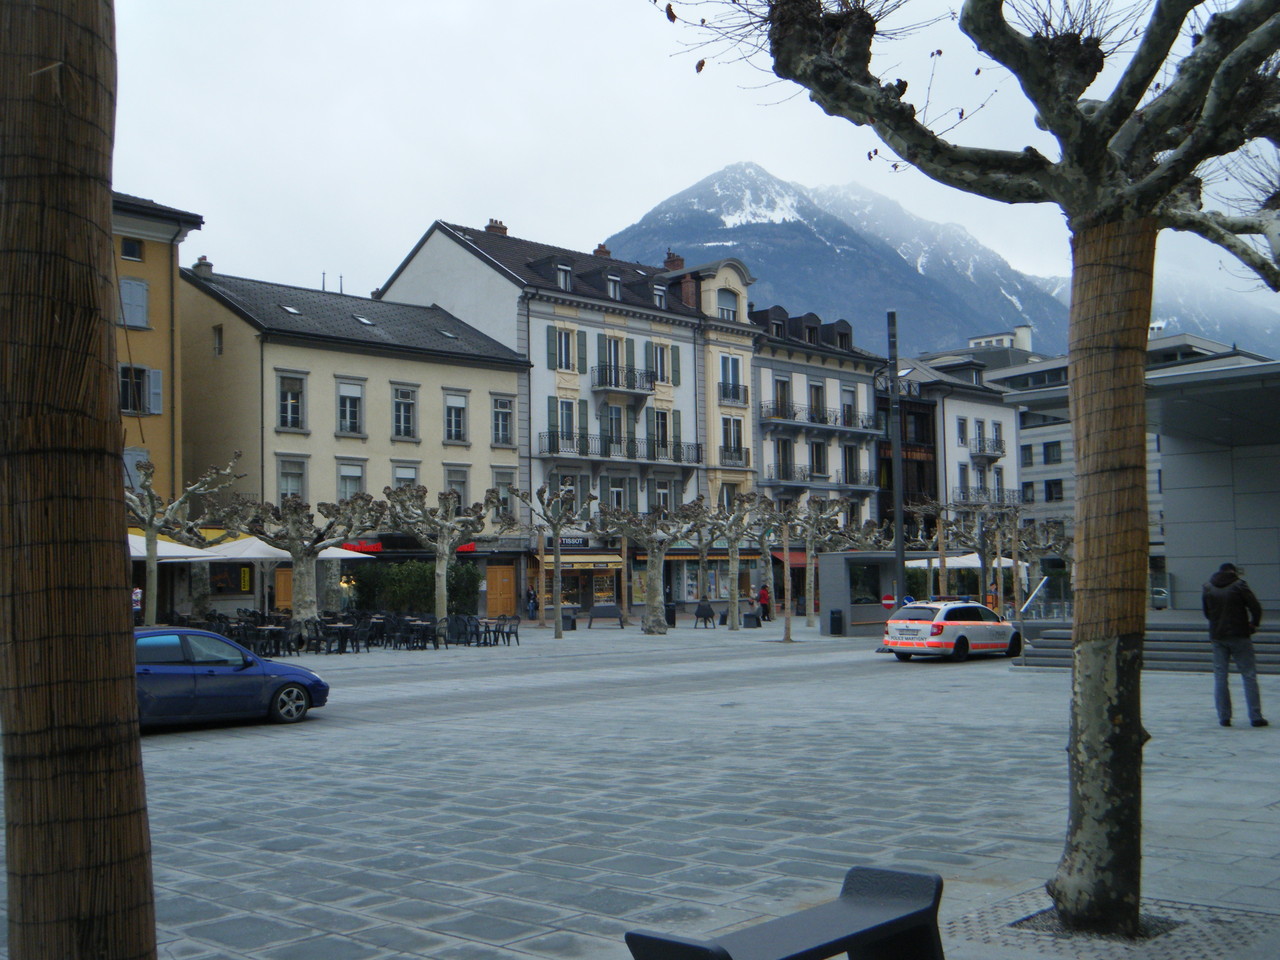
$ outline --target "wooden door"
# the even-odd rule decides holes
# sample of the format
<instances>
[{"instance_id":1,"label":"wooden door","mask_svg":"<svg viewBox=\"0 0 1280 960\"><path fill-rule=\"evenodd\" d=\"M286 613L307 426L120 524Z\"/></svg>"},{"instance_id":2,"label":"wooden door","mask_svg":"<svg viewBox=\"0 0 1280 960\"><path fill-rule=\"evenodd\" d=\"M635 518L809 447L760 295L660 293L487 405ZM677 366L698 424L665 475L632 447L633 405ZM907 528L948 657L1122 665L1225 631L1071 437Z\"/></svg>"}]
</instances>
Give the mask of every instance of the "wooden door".
<instances>
[{"instance_id":1,"label":"wooden door","mask_svg":"<svg viewBox=\"0 0 1280 960\"><path fill-rule=\"evenodd\" d=\"M511 615L516 614L515 575L515 565L496 566L491 562L487 566L487 606L486 611L488 616Z\"/></svg>"}]
</instances>

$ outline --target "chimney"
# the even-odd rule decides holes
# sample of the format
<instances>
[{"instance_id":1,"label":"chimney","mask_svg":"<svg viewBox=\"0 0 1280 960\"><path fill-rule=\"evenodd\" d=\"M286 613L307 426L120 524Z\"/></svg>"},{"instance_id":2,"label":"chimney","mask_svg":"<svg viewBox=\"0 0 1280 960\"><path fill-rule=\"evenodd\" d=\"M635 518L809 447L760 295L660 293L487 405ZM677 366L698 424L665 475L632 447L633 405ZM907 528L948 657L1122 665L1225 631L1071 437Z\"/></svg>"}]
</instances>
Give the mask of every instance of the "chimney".
<instances>
[{"instance_id":1,"label":"chimney","mask_svg":"<svg viewBox=\"0 0 1280 960\"><path fill-rule=\"evenodd\" d=\"M698 301L698 287L696 279L692 273L681 276L681 298L685 305L696 310L699 306Z\"/></svg>"},{"instance_id":2,"label":"chimney","mask_svg":"<svg viewBox=\"0 0 1280 960\"><path fill-rule=\"evenodd\" d=\"M668 249L663 265L666 270L671 271L683 269L685 265L684 258L674 253Z\"/></svg>"},{"instance_id":3,"label":"chimney","mask_svg":"<svg viewBox=\"0 0 1280 960\"><path fill-rule=\"evenodd\" d=\"M199 277L203 279L211 279L213 275L213 266L206 256L201 255L193 266L192 271Z\"/></svg>"},{"instance_id":4,"label":"chimney","mask_svg":"<svg viewBox=\"0 0 1280 960\"><path fill-rule=\"evenodd\" d=\"M1032 327L1028 324L1021 324L1014 327L1014 347L1021 350L1032 351Z\"/></svg>"},{"instance_id":5,"label":"chimney","mask_svg":"<svg viewBox=\"0 0 1280 960\"><path fill-rule=\"evenodd\" d=\"M610 250L601 242L593 252L594 256L609 258L612 256Z\"/></svg>"},{"instance_id":6,"label":"chimney","mask_svg":"<svg viewBox=\"0 0 1280 960\"><path fill-rule=\"evenodd\" d=\"M503 222L496 219L490 218L485 230L488 233L506 236L508 232L507 228Z\"/></svg>"}]
</instances>

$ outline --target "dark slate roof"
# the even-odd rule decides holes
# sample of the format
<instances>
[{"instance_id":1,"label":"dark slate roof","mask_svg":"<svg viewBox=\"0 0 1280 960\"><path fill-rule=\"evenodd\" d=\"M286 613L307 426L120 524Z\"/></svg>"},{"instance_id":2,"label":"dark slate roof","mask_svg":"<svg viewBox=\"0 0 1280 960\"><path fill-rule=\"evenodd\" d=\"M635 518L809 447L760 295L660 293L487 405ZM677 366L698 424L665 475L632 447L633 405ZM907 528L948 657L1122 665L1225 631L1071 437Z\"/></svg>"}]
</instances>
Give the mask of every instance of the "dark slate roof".
<instances>
[{"instance_id":1,"label":"dark slate roof","mask_svg":"<svg viewBox=\"0 0 1280 960\"><path fill-rule=\"evenodd\" d=\"M779 346L790 347L818 348L830 355L863 360L880 364L887 363L887 358L852 344L852 328L848 321L842 320L824 322L815 314L811 312L801 316L790 316L786 309L778 304L767 308L748 311L748 318L765 336L766 342ZM815 344L807 341L806 330L811 327L818 329L819 342ZM844 348L838 346L838 333L848 334L851 346ZM782 322L785 336L779 337L773 333L773 323Z\"/></svg>"},{"instance_id":2,"label":"dark slate roof","mask_svg":"<svg viewBox=\"0 0 1280 960\"><path fill-rule=\"evenodd\" d=\"M217 274L204 279L191 269L181 269L182 278L219 301L266 334L296 340L310 340L326 346L343 346L365 351L418 354L425 358L447 360L473 365L527 368L530 364L516 352L436 306L411 305Z\"/></svg>"},{"instance_id":3,"label":"dark slate roof","mask_svg":"<svg viewBox=\"0 0 1280 960\"><path fill-rule=\"evenodd\" d=\"M493 265L521 285L559 293L555 269L560 262L569 265L573 272L573 288L567 295L595 299L650 310L655 309L652 291L655 281L667 285L673 277L690 272L686 269L669 272L663 267L633 263L479 229L436 221L381 289L388 289L436 229L444 231L477 256ZM667 298L666 312L692 317L701 316L700 311L681 302L673 289ZM607 278L611 275L620 277L623 296L618 301L608 296Z\"/></svg>"},{"instance_id":4,"label":"dark slate roof","mask_svg":"<svg viewBox=\"0 0 1280 960\"><path fill-rule=\"evenodd\" d=\"M113 210L116 212L166 220L172 220L191 225L197 228L204 224L203 217L194 213L163 205L151 200L124 194L119 192L113 192Z\"/></svg>"}]
</instances>

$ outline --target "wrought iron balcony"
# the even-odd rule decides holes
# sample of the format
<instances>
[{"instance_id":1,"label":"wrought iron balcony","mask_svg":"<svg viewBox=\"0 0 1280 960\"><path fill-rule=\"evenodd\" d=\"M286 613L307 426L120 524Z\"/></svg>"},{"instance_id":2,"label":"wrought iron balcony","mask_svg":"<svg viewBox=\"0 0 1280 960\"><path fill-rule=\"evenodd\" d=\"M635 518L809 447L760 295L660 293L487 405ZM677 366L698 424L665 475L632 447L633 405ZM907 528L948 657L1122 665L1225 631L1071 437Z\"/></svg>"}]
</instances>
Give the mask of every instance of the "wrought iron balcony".
<instances>
[{"instance_id":1,"label":"wrought iron balcony","mask_svg":"<svg viewBox=\"0 0 1280 960\"><path fill-rule=\"evenodd\" d=\"M781 420L794 421L799 419L800 406L789 401L775 401L762 401L760 408L760 415L763 420Z\"/></svg>"},{"instance_id":2,"label":"wrought iron balcony","mask_svg":"<svg viewBox=\"0 0 1280 960\"><path fill-rule=\"evenodd\" d=\"M971 459L981 459L992 460L1002 458L1005 453L1005 445L1003 439L979 438L971 438L968 442L968 447Z\"/></svg>"},{"instance_id":3,"label":"wrought iron balcony","mask_svg":"<svg viewBox=\"0 0 1280 960\"><path fill-rule=\"evenodd\" d=\"M878 434L882 432L874 414L859 413L849 408L836 408L796 404L788 401L765 401L760 404L760 415L765 424L782 421L789 425L809 428L818 427L827 427L837 430L853 430Z\"/></svg>"},{"instance_id":4,"label":"wrought iron balcony","mask_svg":"<svg viewBox=\"0 0 1280 960\"><path fill-rule=\"evenodd\" d=\"M539 434L539 455L566 456L600 459L698 464L703 463L702 444L661 442L653 439L626 438L580 433L543 432Z\"/></svg>"},{"instance_id":5,"label":"wrought iron balcony","mask_svg":"<svg viewBox=\"0 0 1280 960\"><path fill-rule=\"evenodd\" d=\"M763 481L768 482L797 483L808 483L811 478L811 471L809 466L805 465L782 463L767 464Z\"/></svg>"},{"instance_id":6,"label":"wrought iron balcony","mask_svg":"<svg viewBox=\"0 0 1280 960\"><path fill-rule=\"evenodd\" d=\"M862 470L853 470L851 471L841 471L837 476L837 483L848 486L877 487L876 475L872 471Z\"/></svg>"},{"instance_id":7,"label":"wrought iron balcony","mask_svg":"<svg viewBox=\"0 0 1280 960\"><path fill-rule=\"evenodd\" d=\"M747 384L719 381L718 386L719 399L722 404L744 406L749 405L749 393Z\"/></svg>"},{"instance_id":8,"label":"wrought iron balcony","mask_svg":"<svg viewBox=\"0 0 1280 960\"><path fill-rule=\"evenodd\" d=\"M653 393L656 376L654 371L624 365L604 364L592 367L592 389L597 390L642 394Z\"/></svg>"},{"instance_id":9,"label":"wrought iron balcony","mask_svg":"<svg viewBox=\"0 0 1280 960\"><path fill-rule=\"evenodd\" d=\"M1016 505L1024 502L1021 490L1006 488L965 486L953 488L952 495L952 502L960 504Z\"/></svg>"},{"instance_id":10,"label":"wrought iron balcony","mask_svg":"<svg viewBox=\"0 0 1280 960\"><path fill-rule=\"evenodd\" d=\"M729 467L740 467L745 468L750 466L750 450L743 447L728 447L720 446L719 451L719 465Z\"/></svg>"}]
</instances>

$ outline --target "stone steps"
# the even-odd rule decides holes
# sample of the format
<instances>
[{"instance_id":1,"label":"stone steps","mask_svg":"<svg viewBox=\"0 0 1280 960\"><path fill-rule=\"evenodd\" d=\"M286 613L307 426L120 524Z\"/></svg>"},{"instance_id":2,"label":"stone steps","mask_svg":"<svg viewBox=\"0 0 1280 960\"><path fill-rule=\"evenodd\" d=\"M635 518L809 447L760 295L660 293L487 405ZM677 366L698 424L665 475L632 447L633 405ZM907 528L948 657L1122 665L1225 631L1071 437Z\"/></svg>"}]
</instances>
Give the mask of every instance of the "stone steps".
<instances>
[{"instance_id":1,"label":"stone steps","mask_svg":"<svg viewBox=\"0 0 1280 960\"><path fill-rule=\"evenodd\" d=\"M1203 626L1197 629L1162 626L1159 630L1147 633L1143 648L1143 669L1187 672L1212 672L1212 651ZM1014 666L1071 668L1072 660L1070 629L1046 629L1025 644L1024 655L1014 659ZM1259 674L1280 674L1280 632L1260 631L1253 639Z\"/></svg>"}]
</instances>

